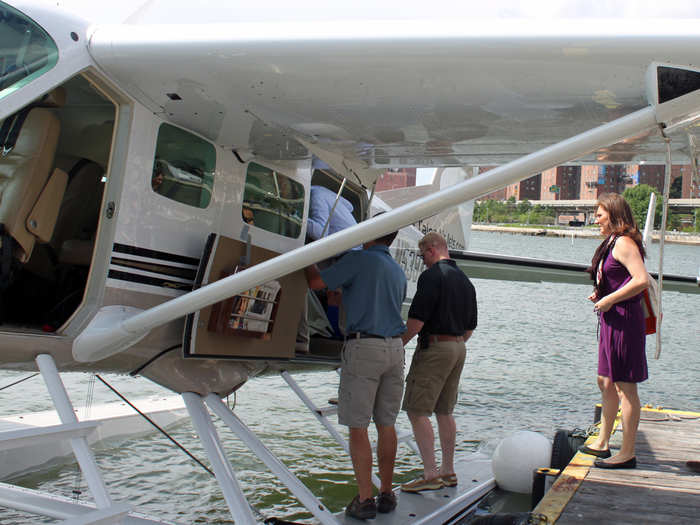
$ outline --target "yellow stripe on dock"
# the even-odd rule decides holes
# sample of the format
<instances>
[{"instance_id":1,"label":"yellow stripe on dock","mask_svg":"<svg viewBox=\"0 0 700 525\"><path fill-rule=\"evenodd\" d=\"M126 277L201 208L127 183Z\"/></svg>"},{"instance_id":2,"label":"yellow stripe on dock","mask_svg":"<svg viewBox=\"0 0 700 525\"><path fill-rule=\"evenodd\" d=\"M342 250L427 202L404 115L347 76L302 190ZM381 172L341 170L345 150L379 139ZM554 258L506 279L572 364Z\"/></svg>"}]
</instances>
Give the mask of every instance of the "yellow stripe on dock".
<instances>
[{"instance_id":1,"label":"yellow stripe on dock","mask_svg":"<svg viewBox=\"0 0 700 525\"><path fill-rule=\"evenodd\" d=\"M596 457L578 452L532 512L546 524L561 523L689 523L697 518L696 502L700 500L700 482L686 465L687 461L700 461L700 412L670 409L643 407L637 438L637 470L590 469ZM610 501L616 501L616 505L601 507L600 502L603 495ZM620 416L619 412L613 429L619 430ZM591 444L596 437L590 437L585 444ZM576 494L584 483L586 489Z\"/></svg>"},{"instance_id":2,"label":"yellow stripe on dock","mask_svg":"<svg viewBox=\"0 0 700 525\"><path fill-rule=\"evenodd\" d=\"M587 475L596 458L590 455L577 452L532 512L535 516L539 516L544 523L555 523ZM621 420L621 412L618 412L614 424L612 434L616 431ZM585 441L586 446L596 440L596 436L591 436ZM596 427L601 426L597 423Z\"/></svg>"}]
</instances>

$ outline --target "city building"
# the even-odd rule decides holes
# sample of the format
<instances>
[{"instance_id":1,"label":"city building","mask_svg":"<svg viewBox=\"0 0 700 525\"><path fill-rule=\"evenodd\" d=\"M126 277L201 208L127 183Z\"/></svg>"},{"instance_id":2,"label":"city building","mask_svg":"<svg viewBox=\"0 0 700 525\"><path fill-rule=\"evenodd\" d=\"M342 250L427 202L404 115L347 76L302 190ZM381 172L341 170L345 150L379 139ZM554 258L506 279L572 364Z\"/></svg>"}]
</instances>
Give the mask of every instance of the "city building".
<instances>
[{"instance_id":1,"label":"city building","mask_svg":"<svg viewBox=\"0 0 700 525\"><path fill-rule=\"evenodd\" d=\"M386 171L378 178L376 186L376 191L381 191L407 187L416 185L416 168L391 168Z\"/></svg>"},{"instance_id":2,"label":"city building","mask_svg":"<svg viewBox=\"0 0 700 525\"><path fill-rule=\"evenodd\" d=\"M557 166L557 167L547 170L541 174L541 185L540 200L574 200L579 198L581 186L581 166Z\"/></svg>"}]
</instances>

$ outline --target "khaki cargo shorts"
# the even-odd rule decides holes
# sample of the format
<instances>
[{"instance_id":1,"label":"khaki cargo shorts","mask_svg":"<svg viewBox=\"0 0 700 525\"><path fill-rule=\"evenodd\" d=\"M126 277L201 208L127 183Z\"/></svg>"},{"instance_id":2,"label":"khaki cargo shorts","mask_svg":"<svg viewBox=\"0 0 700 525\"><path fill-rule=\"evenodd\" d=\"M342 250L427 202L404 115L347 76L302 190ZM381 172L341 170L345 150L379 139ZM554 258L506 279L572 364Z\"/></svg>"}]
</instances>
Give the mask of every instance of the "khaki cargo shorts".
<instances>
[{"instance_id":1,"label":"khaki cargo shorts","mask_svg":"<svg viewBox=\"0 0 700 525\"><path fill-rule=\"evenodd\" d=\"M351 339L346 342L342 352L342 364L339 389L338 416L339 423L353 428L367 428L372 417L376 425L393 426L399 411L403 392L404 372L404 352L401 337L384 339Z\"/></svg>"},{"instance_id":2,"label":"khaki cargo shorts","mask_svg":"<svg viewBox=\"0 0 700 525\"><path fill-rule=\"evenodd\" d=\"M416 349L406 381L406 390L403 402L402 409L417 415L429 416L433 413L444 415L452 414L457 401L461 373L464 365L466 354L466 347L464 342L459 341L447 341L443 342L431 343L427 349Z\"/></svg>"}]
</instances>

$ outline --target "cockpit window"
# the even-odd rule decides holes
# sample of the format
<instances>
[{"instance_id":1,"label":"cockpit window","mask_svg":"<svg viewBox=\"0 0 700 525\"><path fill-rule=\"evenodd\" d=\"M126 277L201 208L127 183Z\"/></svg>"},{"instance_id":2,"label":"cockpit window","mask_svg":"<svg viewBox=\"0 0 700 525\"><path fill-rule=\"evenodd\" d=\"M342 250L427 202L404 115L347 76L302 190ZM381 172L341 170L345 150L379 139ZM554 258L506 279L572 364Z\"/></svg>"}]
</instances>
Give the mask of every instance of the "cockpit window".
<instances>
[{"instance_id":1,"label":"cockpit window","mask_svg":"<svg viewBox=\"0 0 700 525\"><path fill-rule=\"evenodd\" d=\"M48 71L56 64L58 57L58 50L54 42L43 29L23 14L0 1L0 99L19 89L34 79Z\"/></svg>"},{"instance_id":2,"label":"cockpit window","mask_svg":"<svg viewBox=\"0 0 700 525\"><path fill-rule=\"evenodd\" d=\"M248 164L242 210L242 220L246 223L287 237L296 238L300 236L304 206L304 188L302 184L280 173L259 164L252 162Z\"/></svg>"},{"instance_id":3,"label":"cockpit window","mask_svg":"<svg viewBox=\"0 0 700 525\"><path fill-rule=\"evenodd\" d=\"M211 200L216 163L216 154L214 146L205 140L177 127L167 124L162 124L159 129L154 162L151 178L151 187L153 191L163 196L194 207L207 208Z\"/></svg>"}]
</instances>

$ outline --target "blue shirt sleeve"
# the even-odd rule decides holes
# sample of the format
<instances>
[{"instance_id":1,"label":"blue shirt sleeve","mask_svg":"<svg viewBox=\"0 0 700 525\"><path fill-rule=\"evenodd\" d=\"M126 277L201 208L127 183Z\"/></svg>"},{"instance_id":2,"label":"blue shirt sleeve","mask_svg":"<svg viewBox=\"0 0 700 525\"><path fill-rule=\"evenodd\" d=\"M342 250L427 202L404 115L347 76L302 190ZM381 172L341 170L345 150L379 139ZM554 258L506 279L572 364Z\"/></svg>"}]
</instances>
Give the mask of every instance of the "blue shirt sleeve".
<instances>
[{"instance_id":1,"label":"blue shirt sleeve","mask_svg":"<svg viewBox=\"0 0 700 525\"><path fill-rule=\"evenodd\" d=\"M307 235L315 240L320 239L324 227L330 215L332 204L329 200L328 192L323 188L312 186L310 192L310 199L309 214L307 222Z\"/></svg>"},{"instance_id":2,"label":"blue shirt sleeve","mask_svg":"<svg viewBox=\"0 0 700 525\"><path fill-rule=\"evenodd\" d=\"M356 252L347 252L341 259L331 266L320 271L321 277L329 289L336 289L342 287L346 287L350 285L359 272L361 265L357 264L355 260Z\"/></svg>"}]
</instances>

